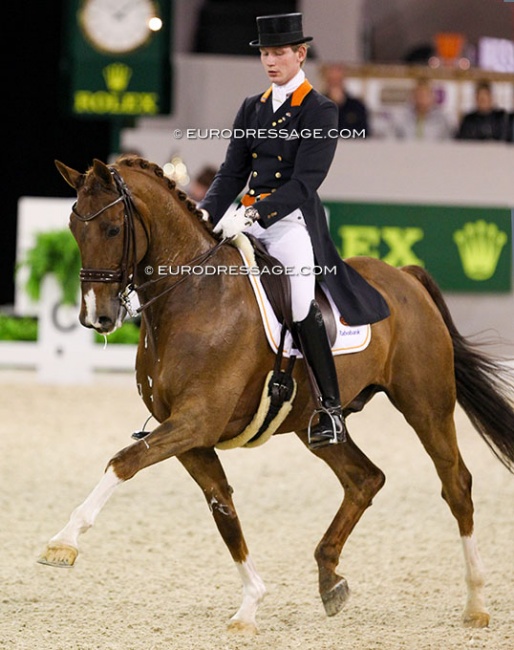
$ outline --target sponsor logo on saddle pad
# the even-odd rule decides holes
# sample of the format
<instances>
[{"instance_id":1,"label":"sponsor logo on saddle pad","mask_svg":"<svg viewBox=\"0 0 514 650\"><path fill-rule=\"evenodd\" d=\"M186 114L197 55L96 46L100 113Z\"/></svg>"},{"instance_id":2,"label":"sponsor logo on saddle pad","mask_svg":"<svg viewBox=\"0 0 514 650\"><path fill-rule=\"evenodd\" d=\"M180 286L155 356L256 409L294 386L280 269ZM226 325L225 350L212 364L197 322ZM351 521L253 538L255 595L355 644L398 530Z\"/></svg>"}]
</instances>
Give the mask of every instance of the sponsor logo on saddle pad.
<instances>
[{"instance_id":1,"label":"sponsor logo on saddle pad","mask_svg":"<svg viewBox=\"0 0 514 650\"><path fill-rule=\"evenodd\" d=\"M321 286L331 305L337 327L337 336L331 352L335 355L349 354L364 350L369 345L371 338L371 325L353 327L341 324L340 315L327 289ZM281 326L268 299L258 275L247 274L249 279L261 314L263 324L268 342L273 352L277 352L280 340ZM284 347L284 356L288 357L294 355L302 359L301 353L295 349L291 334L287 332ZM249 258L251 254L246 250L238 249L245 264L250 267L255 266L255 262Z\"/></svg>"}]
</instances>

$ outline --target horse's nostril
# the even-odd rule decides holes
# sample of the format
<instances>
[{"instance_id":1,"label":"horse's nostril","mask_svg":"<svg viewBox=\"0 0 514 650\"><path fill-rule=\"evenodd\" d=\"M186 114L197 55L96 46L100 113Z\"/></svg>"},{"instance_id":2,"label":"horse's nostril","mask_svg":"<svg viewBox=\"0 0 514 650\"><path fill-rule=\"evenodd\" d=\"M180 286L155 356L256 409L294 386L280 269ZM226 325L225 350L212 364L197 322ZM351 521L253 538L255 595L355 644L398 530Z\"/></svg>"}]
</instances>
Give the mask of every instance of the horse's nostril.
<instances>
[{"instance_id":1,"label":"horse's nostril","mask_svg":"<svg viewBox=\"0 0 514 650\"><path fill-rule=\"evenodd\" d=\"M109 325L112 324L112 320L110 317L106 316L100 316L98 319L100 325L103 326Z\"/></svg>"}]
</instances>

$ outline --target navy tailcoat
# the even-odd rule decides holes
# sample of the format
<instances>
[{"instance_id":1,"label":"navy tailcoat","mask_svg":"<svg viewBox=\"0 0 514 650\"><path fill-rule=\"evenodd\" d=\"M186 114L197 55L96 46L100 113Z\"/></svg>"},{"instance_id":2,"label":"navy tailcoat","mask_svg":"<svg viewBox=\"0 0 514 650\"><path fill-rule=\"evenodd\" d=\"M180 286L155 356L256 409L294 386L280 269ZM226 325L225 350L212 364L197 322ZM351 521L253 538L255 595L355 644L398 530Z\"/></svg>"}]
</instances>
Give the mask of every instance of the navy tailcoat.
<instances>
[{"instance_id":1,"label":"navy tailcoat","mask_svg":"<svg viewBox=\"0 0 514 650\"><path fill-rule=\"evenodd\" d=\"M337 147L338 110L334 103L313 89L306 79L274 113L270 88L262 95L251 96L244 101L237 114L225 159L200 206L207 210L216 224L248 184L248 196L257 199L253 206L259 211L261 227L267 228L298 208L302 211L313 246L316 264L322 267L336 267L336 273L330 272L323 277L344 321L350 325L373 323L389 316L389 309L381 294L372 287L351 267L342 260L330 236L325 212L317 191L329 171ZM259 199L262 194L269 195Z\"/></svg>"}]
</instances>

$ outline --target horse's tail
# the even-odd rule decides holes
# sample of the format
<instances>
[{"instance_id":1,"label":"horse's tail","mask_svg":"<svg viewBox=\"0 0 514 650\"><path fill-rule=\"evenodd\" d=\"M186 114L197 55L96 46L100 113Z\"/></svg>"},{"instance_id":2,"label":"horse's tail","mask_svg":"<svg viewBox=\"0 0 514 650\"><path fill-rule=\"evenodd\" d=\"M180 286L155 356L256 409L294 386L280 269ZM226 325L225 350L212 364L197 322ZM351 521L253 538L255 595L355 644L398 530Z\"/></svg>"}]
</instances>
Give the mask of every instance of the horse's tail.
<instances>
[{"instance_id":1,"label":"horse's tail","mask_svg":"<svg viewBox=\"0 0 514 650\"><path fill-rule=\"evenodd\" d=\"M490 358L480 350L478 345L472 343L459 333L441 292L436 283L429 273L419 266L407 266L402 269L416 278L425 287L441 314L453 342L457 400L480 435L498 458L514 474L514 376L505 365Z\"/></svg>"}]
</instances>

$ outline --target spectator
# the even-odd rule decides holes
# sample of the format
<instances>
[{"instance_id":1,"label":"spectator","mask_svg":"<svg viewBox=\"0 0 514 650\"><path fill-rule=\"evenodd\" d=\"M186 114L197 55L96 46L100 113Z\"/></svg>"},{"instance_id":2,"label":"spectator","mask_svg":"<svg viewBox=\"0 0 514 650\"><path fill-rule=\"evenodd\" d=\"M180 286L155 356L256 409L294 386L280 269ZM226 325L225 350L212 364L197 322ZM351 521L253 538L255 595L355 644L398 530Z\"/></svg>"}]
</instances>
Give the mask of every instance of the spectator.
<instances>
[{"instance_id":1,"label":"spectator","mask_svg":"<svg viewBox=\"0 0 514 650\"><path fill-rule=\"evenodd\" d=\"M323 85L321 91L325 96L329 98L337 105L339 113L338 122L338 127L339 131L346 130L355 130L359 132L364 131L368 138L371 134L368 121L368 112L364 103L360 100L349 93L345 86L345 66L340 63L324 64L321 69L321 76Z\"/></svg>"},{"instance_id":2,"label":"spectator","mask_svg":"<svg viewBox=\"0 0 514 650\"><path fill-rule=\"evenodd\" d=\"M476 110L470 112L463 116L458 130L456 136L457 139L468 140L507 140L508 117L505 111L494 107L491 85L486 80L478 83L476 90Z\"/></svg>"},{"instance_id":3,"label":"spectator","mask_svg":"<svg viewBox=\"0 0 514 650\"><path fill-rule=\"evenodd\" d=\"M216 174L217 170L215 167L209 165L205 165L192 180L188 188L188 194L190 198L199 203L203 199L213 180Z\"/></svg>"},{"instance_id":4,"label":"spectator","mask_svg":"<svg viewBox=\"0 0 514 650\"><path fill-rule=\"evenodd\" d=\"M446 117L442 111L436 104L432 86L429 81L421 79L417 82L412 92L411 101L396 121L395 130L396 136L401 139L435 141L450 139L452 135L452 130Z\"/></svg>"},{"instance_id":5,"label":"spectator","mask_svg":"<svg viewBox=\"0 0 514 650\"><path fill-rule=\"evenodd\" d=\"M508 142L514 143L514 112L513 112L509 114L508 119L507 138L506 138Z\"/></svg>"}]
</instances>

